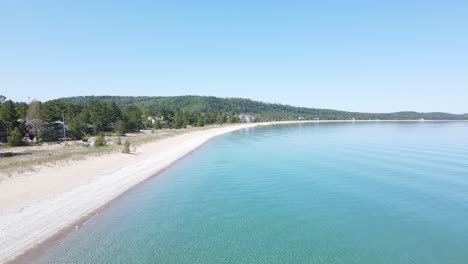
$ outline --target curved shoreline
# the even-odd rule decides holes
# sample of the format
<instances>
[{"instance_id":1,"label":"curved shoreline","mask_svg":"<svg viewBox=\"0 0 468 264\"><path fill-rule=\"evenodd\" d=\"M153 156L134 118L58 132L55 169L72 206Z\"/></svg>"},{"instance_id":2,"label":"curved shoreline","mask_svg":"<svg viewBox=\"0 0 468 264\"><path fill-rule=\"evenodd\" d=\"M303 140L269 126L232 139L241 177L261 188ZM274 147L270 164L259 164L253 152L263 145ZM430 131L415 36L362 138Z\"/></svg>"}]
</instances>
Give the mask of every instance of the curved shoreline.
<instances>
[{"instance_id":1,"label":"curved shoreline","mask_svg":"<svg viewBox=\"0 0 468 264\"><path fill-rule=\"evenodd\" d=\"M210 140L220 135L247 128L264 125L303 123L371 122L377 121L345 120L323 120L319 121L294 121L259 123L251 123L210 128L202 131L197 131L146 144L142 148L141 157L132 157L119 153L109 154L113 157L105 157L99 160L86 160L78 163L84 168L74 165L61 171L80 177L80 173L94 173L92 181L76 186L70 190L42 200L36 201L22 208L16 208L0 215L0 263L12 261L17 262L27 262L33 260L29 256L47 249L47 246L69 233L78 223L82 223L88 220L118 197L139 184L160 173L181 158L189 154ZM45 174L55 172L59 168L49 167L36 174ZM418 120L382 120L382 122L421 122ZM162 147L163 151L157 151L152 148Z\"/></svg>"},{"instance_id":2,"label":"curved shoreline","mask_svg":"<svg viewBox=\"0 0 468 264\"><path fill-rule=\"evenodd\" d=\"M259 124L244 124L230 126L210 128L206 130L187 133L144 145L144 149L140 155L145 157L128 166L122 167L103 175L96 175L96 179L86 184L77 186L69 191L57 195L44 200L38 201L23 208L16 208L0 215L0 263L13 262L17 263L30 250L40 248L41 243L60 235L61 231L67 232L77 224L87 219L117 197L146 180L158 174L181 158L192 152L214 137L237 130L255 126ZM151 147L171 147L159 152L151 151ZM129 158L126 154L116 153L108 155L118 155L117 160ZM98 166L114 166L115 160L110 160L109 164L102 163ZM55 168L46 168L39 173L50 173ZM94 165L92 160L86 160L78 163L80 165L87 163ZM71 174L80 173L73 170L76 165L69 168Z\"/></svg>"}]
</instances>

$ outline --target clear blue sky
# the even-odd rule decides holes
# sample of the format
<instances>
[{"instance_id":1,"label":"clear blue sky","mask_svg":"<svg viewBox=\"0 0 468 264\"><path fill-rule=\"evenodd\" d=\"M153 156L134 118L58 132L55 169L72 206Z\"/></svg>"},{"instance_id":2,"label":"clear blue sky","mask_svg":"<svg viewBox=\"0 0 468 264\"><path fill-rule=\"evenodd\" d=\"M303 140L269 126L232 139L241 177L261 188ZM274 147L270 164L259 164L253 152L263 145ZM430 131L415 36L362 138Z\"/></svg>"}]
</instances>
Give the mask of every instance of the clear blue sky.
<instances>
[{"instance_id":1,"label":"clear blue sky","mask_svg":"<svg viewBox=\"0 0 468 264\"><path fill-rule=\"evenodd\" d=\"M0 93L12 99L27 101L28 97L43 100L67 96L82 95L208 95L223 97L238 97L303 106L359 111L386 112L398 110L468 112L468 1L413 1L407 0L377 1L150 1L0 1Z\"/></svg>"}]
</instances>

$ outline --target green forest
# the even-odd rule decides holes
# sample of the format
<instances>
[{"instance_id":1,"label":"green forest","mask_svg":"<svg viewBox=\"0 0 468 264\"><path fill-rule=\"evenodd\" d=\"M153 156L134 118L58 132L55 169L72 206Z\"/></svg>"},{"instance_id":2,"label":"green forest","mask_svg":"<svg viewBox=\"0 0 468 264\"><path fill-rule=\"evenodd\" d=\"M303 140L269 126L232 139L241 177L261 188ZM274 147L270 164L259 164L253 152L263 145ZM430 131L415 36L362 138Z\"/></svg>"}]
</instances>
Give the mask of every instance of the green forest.
<instances>
[{"instance_id":1,"label":"green forest","mask_svg":"<svg viewBox=\"0 0 468 264\"><path fill-rule=\"evenodd\" d=\"M252 114L256 115L258 121L297 120L300 116L305 119L340 120L348 120L354 118L357 120L400 120L398 119L409 120L425 119L432 120L463 120L468 119L468 114L458 115L438 112L422 113L410 111L390 113L371 113L351 112L326 109L299 107L273 103L267 103L239 98L223 98L204 96L184 96L162 97L140 96L136 97L124 96L85 96L83 97L72 97L57 99L63 102L78 104L88 104L93 101L97 101L109 103L114 102L121 107L136 106L141 109L150 110L161 110L163 109L175 111L177 110L182 111L198 113L214 113L218 112L227 113L237 113Z\"/></svg>"}]
</instances>

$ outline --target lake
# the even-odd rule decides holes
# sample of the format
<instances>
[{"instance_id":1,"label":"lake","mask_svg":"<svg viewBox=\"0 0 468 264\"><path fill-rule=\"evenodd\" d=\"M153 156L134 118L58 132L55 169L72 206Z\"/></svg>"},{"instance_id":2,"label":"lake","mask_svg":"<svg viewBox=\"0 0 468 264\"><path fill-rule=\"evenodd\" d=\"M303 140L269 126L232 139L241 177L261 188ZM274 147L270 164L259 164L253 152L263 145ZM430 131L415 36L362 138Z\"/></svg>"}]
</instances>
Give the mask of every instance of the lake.
<instances>
[{"instance_id":1,"label":"lake","mask_svg":"<svg viewBox=\"0 0 468 264\"><path fill-rule=\"evenodd\" d=\"M156 177L152 178L121 196L79 229L71 233L35 259L37 263L250 263L357 263L362 264L401 263L468 263L468 123L456 122L374 122L370 123L328 123L264 126L241 130L215 138Z\"/></svg>"}]
</instances>

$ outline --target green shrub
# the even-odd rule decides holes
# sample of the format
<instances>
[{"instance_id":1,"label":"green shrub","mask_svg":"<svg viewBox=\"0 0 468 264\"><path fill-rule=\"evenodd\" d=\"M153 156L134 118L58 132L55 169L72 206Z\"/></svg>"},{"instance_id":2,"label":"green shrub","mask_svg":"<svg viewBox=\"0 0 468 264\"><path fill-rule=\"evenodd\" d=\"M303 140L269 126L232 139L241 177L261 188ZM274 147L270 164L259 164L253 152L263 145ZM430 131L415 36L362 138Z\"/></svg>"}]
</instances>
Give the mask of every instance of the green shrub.
<instances>
[{"instance_id":1,"label":"green shrub","mask_svg":"<svg viewBox=\"0 0 468 264\"><path fill-rule=\"evenodd\" d=\"M94 146L97 147L103 146L107 145L107 142L106 142L104 133L100 132L102 133L99 133L94 142Z\"/></svg>"},{"instance_id":2,"label":"green shrub","mask_svg":"<svg viewBox=\"0 0 468 264\"><path fill-rule=\"evenodd\" d=\"M197 126L199 127L203 127L205 124L204 118L203 116L199 116L197 119Z\"/></svg>"},{"instance_id":3,"label":"green shrub","mask_svg":"<svg viewBox=\"0 0 468 264\"><path fill-rule=\"evenodd\" d=\"M114 130L116 134L120 136L124 136L126 132L125 124L122 120L118 120L115 125Z\"/></svg>"},{"instance_id":4,"label":"green shrub","mask_svg":"<svg viewBox=\"0 0 468 264\"><path fill-rule=\"evenodd\" d=\"M162 125L160 121L158 120L156 120L153 127L156 129L161 129L162 127Z\"/></svg>"},{"instance_id":5,"label":"green shrub","mask_svg":"<svg viewBox=\"0 0 468 264\"><path fill-rule=\"evenodd\" d=\"M145 127L148 129L149 128L153 128L153 124L151 120L147 120L145 123Z\"/></svg>"},{"instance_id":6,"label":"green shrub","mask_svg":"<svg viewBox=\"0 0 468 264\"><path fill-rule=\"evenodd\" d=\"M7 141L8 145L13 146L21 146L26 144L22 141L22 136L20 130L17 128L15 128L10 134L7 138Z\"/></svg>"},{"instance_id":7,"label":"green shrub","mask_svg":"<svg viewBox=\"0 0 468 264\"><path fill-rule=\"evenodd\" d=\"M129 141L127 139L124 143L124 148L123 146L122 153L124 153L129 154L130 152L130 145L131 145Z\"/></svg>"},{"instance_id":8,"label":"green shrub","mask_svg":"<svg viewBox=\"0 0 468 264\"><path fill-rule=\"evenodd\" d=\"M121 136L119 135L117 138L116 144L119 145L123 144L122 143L121 140Z\"/></svg>"},{"instance_id":9,"label":"green shrub","mask_svg":"<svg viewBox=\"0 0 468 264\"><path fill-rule=\"evenodd\" d=\"M82 142L88 142L90 135L85 133L82 137L81 141L82 139Z\"/></svg>"}]
</instances>

